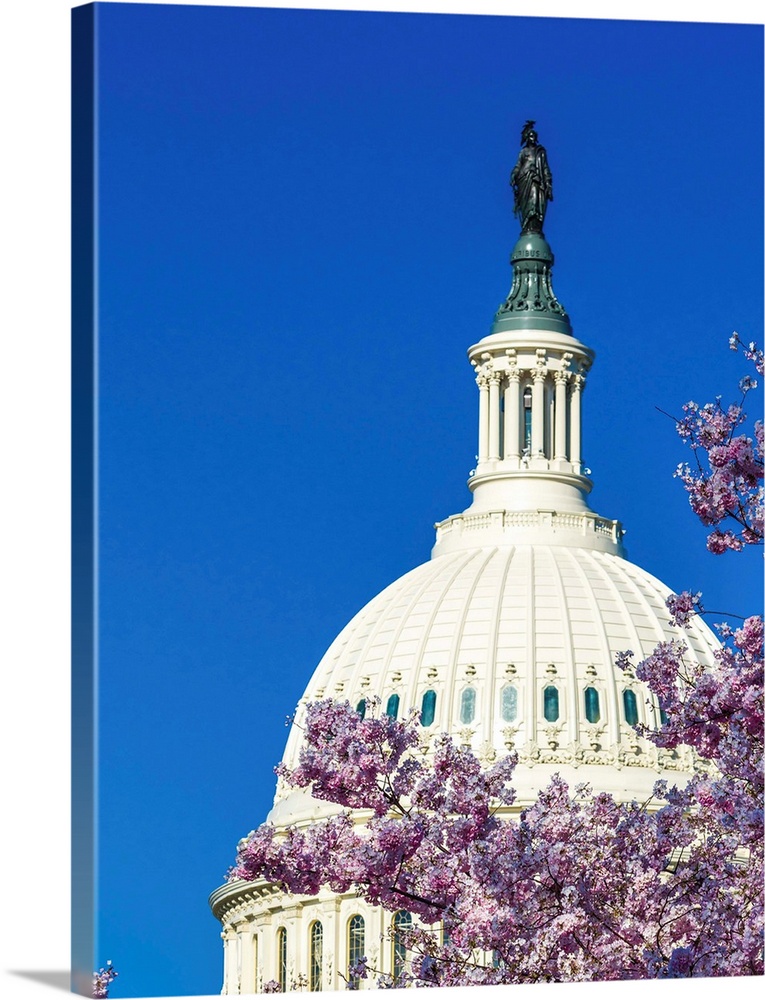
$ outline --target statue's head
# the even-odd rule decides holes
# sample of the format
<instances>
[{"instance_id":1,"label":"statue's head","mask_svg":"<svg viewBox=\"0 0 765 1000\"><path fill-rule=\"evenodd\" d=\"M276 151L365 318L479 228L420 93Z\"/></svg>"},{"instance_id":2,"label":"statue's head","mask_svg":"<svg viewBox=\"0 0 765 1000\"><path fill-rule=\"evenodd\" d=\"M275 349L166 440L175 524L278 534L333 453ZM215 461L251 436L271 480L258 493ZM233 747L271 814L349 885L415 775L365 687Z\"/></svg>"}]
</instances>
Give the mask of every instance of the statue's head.
<instances>
[{"instance_id":1,"label":"statue's head","mask_svg":"<svg viewBox=\"0 0 765 1000\"><path fill-rule=\"evenodd\" d=\"M524 144L532 145L536 144L537 138L537 133L534 128L535 122L534 120L527 120L521 132L521 142Z\"/></svg>"}]
</instances>

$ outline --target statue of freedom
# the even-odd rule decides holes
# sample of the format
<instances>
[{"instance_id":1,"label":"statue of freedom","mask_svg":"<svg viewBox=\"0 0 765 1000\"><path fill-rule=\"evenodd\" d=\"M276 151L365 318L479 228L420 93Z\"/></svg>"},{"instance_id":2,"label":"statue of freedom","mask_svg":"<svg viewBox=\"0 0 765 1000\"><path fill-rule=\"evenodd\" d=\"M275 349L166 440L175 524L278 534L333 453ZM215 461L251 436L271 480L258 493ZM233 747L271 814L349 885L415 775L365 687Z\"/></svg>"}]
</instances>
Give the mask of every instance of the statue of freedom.
<instances>
[{"instance_id":1,"label":"statue of freedom","mask_svg":"<svg viewBox=\"0 0 765 1000\"><path fill-rule=\"evenodd\" d=\"M529 119L524 126L521 135L522 146L516 163L510 175L510 183L514 192L514 214L521 220L521 235L528 233L541 233L548 201L552 201L552 176L548 166L545 148L537 143L537 133L534 128L535 121Z\"/></svg>"}]
</instances>

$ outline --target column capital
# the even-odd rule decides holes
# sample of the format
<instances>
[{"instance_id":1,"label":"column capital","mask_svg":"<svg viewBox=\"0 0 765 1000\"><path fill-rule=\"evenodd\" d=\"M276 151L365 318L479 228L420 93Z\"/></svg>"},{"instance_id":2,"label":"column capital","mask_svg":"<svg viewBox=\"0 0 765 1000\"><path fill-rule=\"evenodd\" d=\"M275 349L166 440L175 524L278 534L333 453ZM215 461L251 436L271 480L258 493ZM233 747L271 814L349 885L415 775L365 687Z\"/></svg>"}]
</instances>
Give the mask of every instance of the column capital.
<instances>
[{"instance_id":1,"label":"column capital","mask_svg":"<svg viewBox=\"0 0 765 1000\"><path fill-rule=\"evenodd\" d=\"M485 373L479 373L476 377L475 381L478 386L480 390L488 389L489 383L489 376Z\"/></svg>"},{"instance_id":2,"label":"column capital","mask_svg":"<svg viewBox=\"0 0 765 1000\"><path fill-rule=\"evenodd\" d=\"M542 381L546 378L548 371L547 367L542 363L538 362L536 367L531 370L531 376L534 382L538 382Z\"/></svg>"},{"instance_id":3,"label":"column capital","mask_svg":"<svg viewBox=\"0 0 765 1000\"><path fill-rule=\"evenodd\" d=\"M567 371L562 369L560 370L556 370L553 374L556 385L563 384L563 385L567 384L571 377L571 374Z\"/></svg>"},{"instance_id":4,"label":"column capital","mask_svg":"<svg viewBox=\"0 0 765 1000\"><path fill-rule=\"evenodd\" d=\"M573 376L572 382L574 389L578 391L583 391L586 381L586 375L583 373L578 373Z\"/></svg>"},{"instance_id":5,"label":"column capital","mask_svg":"<svg viewBox=\"0 0 765 1000\"><path fill-rule=\"evenodd\" d=\"M507 370L506 375L508 382L520 383L521 371L513 359Z\"/></svg>"}]
</instances>

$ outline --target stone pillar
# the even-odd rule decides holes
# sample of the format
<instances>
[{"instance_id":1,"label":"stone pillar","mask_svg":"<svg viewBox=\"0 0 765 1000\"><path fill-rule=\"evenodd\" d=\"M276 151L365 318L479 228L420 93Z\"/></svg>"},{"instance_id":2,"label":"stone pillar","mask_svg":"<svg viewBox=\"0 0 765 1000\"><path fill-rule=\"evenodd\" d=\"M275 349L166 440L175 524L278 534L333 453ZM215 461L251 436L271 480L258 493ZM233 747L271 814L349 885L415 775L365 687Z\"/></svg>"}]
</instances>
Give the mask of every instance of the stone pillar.
<instances>
[{"instance_id":1,"label":"stone pillar","mask_svg":"<svg viewBox=\"0 0 765 1000\"><path fill-rule=\"evenodd\" d=\"M480 374L476 379L479 389L479 429L478 452L478 460L479 464L486 461L489 455L489 385L487 377Z\"/></svg>"},{"instance_id":2,"label":"stone pillar","mask_svg":"<svg viewBox=\"0 0 765 1000\"><path fill-rule=\"evenodd\" d=\"M227 931L222 931L220 936L223 942L223 986L221 992L224 996L229 994L229 977L230 961L229 936Z\"/></svg>"},{"instance_id":3,"label":"stone pillar","mask_svg":"<svg viewBox=\"0 0 765 1000\"><path fill-rule=\"evenodd\" d=\"M516 367L510 367L508 374L508 380L505 387L504 399L505 403L504 430L504 458L513 460L517 463L520 458L521 446L520 423L520 370Z\"/></svg>"},{"instance_id":4,"label":"stone pillar","mask_svg":"<svg viewBox=\"0 0 765 1000\"><path fill-rule=\"evenodd\" d=\"M571 396L570 460L574 468L575 473L580 474L582 461L581 450L581 395L585 382L585 375L578 374L573 377Z\"/></svg>"},{"instance_id":5,"label":"stone pillar","mask_svg":"<svg viewBox=\"0 0 765 1000\"><path fill-rule=\"evenodd\" d=\"M239 936L230 925L221 934L224 944L224 980L222 993L226 995L237 995L239 991L238 974L238 954Z\"/></svg>"},{"instance_id":6,"label":"stone pillar","mask_svg":"<svg viewBox=\"0 0 765 1000\"><path fill-rule=\"evenodd\" d=\"M566 427L567 423L566 416L566 390L568 375L566 371L557 371L554 376L555 380L555 432L553 456L556 460L566 460Z\"/></svg>"},{"instance_id":7,"label":"stone pillar","mask_svg":"<svg viewBox=\"0 0 765 1000\"><path fill-rule=\"evenodd\" d=\"M489 443L488 448L490 460L499 460L500 456L500 394L499 390L500 374L494 371L489 377Z\"/></svg>"},{"instance_id":8,"label":"stone pillar","mask_svg":"<svg viewBox=\"0 0 765 1000\"><path fill-rule=\"evenodd\" d=\"M532 458L543 455L544 451L544 392L546 368L539 366L532 373L533 382L532 391L532 430L531 453Z\"/></svg>"},{"instance_id":9,"label":"stone pillar","mask_svg":"<svg viewBox=\"0 0 765 1000\"><path fill-rule=\"evenodd\" d=\"M246 994L256 992L257 963L257 935L254 924L250 922L243 929L241 935L241 992Z\"/></svg>"}]
</instances>

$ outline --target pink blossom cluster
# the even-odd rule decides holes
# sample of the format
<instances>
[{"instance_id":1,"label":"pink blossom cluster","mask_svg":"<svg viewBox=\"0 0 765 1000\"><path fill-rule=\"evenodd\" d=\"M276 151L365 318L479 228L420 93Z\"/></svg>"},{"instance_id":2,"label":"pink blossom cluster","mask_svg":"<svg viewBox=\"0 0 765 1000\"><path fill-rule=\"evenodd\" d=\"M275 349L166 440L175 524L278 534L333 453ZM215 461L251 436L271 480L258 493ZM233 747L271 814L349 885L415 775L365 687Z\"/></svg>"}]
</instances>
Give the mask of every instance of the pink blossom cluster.
<instances>
[{"instance_id":1,"label":"pink blossom cluster","mask_svg":"<svg viewBox=\"0 0 765 1000\"><path fill-rule=\"evenodd\" d=\"M739 550L750 544L761 544L763 540L763 425L761 420L754 424L752 436L737 432L747 420L743 404L749 392L757 388L757 380L747 375L740 381L741 402L724 408L720 398L701 406L691 401L684 406L684 417L677 422L678 431L694 451L695 469L687 463L680 464L675 474L684 483L692 508L703 524L714 527L707 540L708 549L717 554L730 550ZM746 358L752 362L759 373L763 372L763 354L753 342L746 347L734 333L730 342L734 350L741 346Z\"/></svg>"},{"instance_id":2,"label":"pink blossom cluster","mask_svg":"<svg viewBox=\"0 0 765 1000\"><path fill-rule=\"evenodd\" d=\"M741 350L747 360L752 362L758 374L765 375L765 355L755 342L750 342L747 346L741 339L738 333L734 332L729 339L729 346L731 350L736 351Z\"/></svg>"},{"instance_id":3,"label":"pink blossom cluster","mask_svg":"<svg viewBox=\"0 0 765 1000\"><path fill-rule=\"evenodd\" d=\"M118 974L112 965L111 961L107 961L107 966L94 973L92 993L94 1000L106 1000L111 984Z\"/></svg>"},{"instance_id":4,"label":"pink blossom cluster","mask_svg":"<svg viewBox=\"0 0 765 1000\"><path fill-rule=\"evenodd\" d=\"M692 616L702 611L701 602L701 592L693 593L686 591L679 594L673 594L668 597L665 604L670 612L670 624L680 626L685 626L690 620Z\"/></svg>"}]
</instances>

